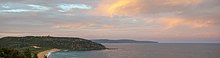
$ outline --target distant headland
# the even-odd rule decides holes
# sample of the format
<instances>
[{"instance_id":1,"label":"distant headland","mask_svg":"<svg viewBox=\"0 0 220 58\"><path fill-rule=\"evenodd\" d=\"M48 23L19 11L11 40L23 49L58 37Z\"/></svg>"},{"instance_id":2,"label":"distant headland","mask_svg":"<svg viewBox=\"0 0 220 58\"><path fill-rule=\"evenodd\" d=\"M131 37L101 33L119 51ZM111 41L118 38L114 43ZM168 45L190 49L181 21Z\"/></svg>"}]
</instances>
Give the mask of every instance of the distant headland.
<instances>
[{"instance_id":1,"label":"distant headland","mask_svg":"<svg viewBox=\"0 0 220 58\"><path fill-rule=\"evenodd\" d=\"M94 39L96 40L91 40L98 43L158 43L160 42L152 41L140 41L127 39L114 40L106 39Z\"/></svg>"}]
</instances>

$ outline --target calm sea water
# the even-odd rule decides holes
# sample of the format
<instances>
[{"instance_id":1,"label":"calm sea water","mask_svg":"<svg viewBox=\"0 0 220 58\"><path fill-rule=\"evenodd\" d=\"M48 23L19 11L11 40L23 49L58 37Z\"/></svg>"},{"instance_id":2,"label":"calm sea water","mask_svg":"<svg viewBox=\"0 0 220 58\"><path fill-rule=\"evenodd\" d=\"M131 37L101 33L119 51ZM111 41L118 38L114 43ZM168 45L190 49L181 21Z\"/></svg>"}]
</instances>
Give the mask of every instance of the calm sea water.
<instances>
[{"instance_id":1,"label":"calm sea water","mask_svg":"<svg viewBox=\"0 0 220 58\"><path fill-rule=\"evenodd\" d=\"M51 57L54 58L220 58L220 44L178 44L158 43L150 44L152 43L138 44L118 44L114 43L116 44L103 44L105 45L109 48L116 48L118 49L108 50L90 51L65 51L55 52L51 54Z\"/></svg>"}]
</instances>

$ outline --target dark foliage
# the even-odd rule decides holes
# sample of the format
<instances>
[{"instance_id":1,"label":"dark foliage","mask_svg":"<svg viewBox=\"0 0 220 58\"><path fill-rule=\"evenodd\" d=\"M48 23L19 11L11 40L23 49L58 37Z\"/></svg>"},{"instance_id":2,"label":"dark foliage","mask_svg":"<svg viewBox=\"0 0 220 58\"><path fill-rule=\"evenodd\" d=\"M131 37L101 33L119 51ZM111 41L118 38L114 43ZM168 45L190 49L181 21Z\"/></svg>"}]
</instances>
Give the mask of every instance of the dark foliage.
<instances>
[{"instance_id":1,"label":"dark foliage","mask_svg":"<svg viewBox=\"0 0 220 58\"><path fill-rule=\"evenodd\" d=\"M35 53L32 58L38 58L37 53Z\"/></svg>"},{"instance_id":2,"label":"dark foliage","mask_svg":"<svg viewBox=\"0 0 220 58\"><path fill-rule=\"evenodd\" d=\"M0 58L27 58L23 53L16 49L8 48L0 48Z\"/></svg>"},{"instance_id":3,"label":"dark foliage","mask_svg":"<svg viewBox=\"0 0 220 58\"><path fill-rule=\"evenodd\" d=\"M30 49L25 49L24 53L26 56L26 58L32 58L32 54Z\"/></svg>"},{"instance_id":4,"label":"dark foliage","mask_svg":"<svg viewBox=\"0 0 220 58\"><path fill-rule=\"evenodd\" d=\"M0 58L34 58L38 58L37 53L33 53L28 49L27 49L23 51L18 49L12 48L0 48ZM34 57L32 57L32 56L33 56Z\"/></svg>"}]
</instances>

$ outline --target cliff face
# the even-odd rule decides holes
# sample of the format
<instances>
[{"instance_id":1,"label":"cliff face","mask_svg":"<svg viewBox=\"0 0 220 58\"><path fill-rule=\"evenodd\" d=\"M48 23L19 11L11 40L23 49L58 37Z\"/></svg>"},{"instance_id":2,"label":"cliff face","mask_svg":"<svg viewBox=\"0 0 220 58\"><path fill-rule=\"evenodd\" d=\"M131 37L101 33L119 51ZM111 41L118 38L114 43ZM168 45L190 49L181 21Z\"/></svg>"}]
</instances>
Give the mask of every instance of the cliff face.
<instances>
[{"instance_id":1,"label":"cliff face","mask_svg":"<svg viewBox=\"0 0 220 58\"><path fill-rule=\"evenodd\" d=\"M28 47L33 46L46 47L53 48L64 49L79 50L98 50L105 49L106 47L98 43L93 42L89 40L84 39L75 37L59 37L43 36L28 36L24 37L4 37L0 39L0 47L4 47L17 48Z\"/></svg>"}]
</instances>

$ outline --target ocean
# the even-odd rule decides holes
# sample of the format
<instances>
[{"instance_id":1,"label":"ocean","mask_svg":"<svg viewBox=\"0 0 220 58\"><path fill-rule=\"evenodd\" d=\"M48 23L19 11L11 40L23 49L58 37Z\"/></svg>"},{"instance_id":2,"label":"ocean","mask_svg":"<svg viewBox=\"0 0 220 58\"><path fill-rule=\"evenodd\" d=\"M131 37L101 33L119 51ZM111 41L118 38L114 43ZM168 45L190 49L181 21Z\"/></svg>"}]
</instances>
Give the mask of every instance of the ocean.
<instances>
[{"instance_id":1,"label":"ocean","mask_svg":"<svg viewBox=\"0 0 220 58\"><path fill-rule=\"evenodd\" d=\"M220 44L202 43L135 43L111 43L107 44L103 44L107 47L110 48L114 48L116 49L105 50L87 51L64 51L54 52L49 55L53 58L220 58Z\"/></svg>"}]
</instances>

